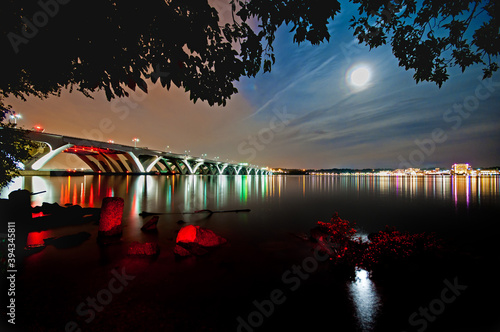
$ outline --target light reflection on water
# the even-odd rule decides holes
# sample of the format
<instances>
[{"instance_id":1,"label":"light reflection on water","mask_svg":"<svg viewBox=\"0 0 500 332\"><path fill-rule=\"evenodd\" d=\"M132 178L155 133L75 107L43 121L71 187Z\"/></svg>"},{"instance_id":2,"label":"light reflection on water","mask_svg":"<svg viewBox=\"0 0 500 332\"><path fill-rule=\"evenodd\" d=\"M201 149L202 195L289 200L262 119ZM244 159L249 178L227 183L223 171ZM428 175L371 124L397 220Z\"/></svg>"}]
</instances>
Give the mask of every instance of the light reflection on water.
<instances>
[{"instance_id":1,"label":"light reflection on water","mask_svg":"<svg viewBox=\"0 0 500 332\"><path fill-rule=\"evenodd\" d=\"M177 206L177 209L205 208L215 200L216 208L220 208L226 201L235 199L242 204L259 198L280 197L289 192L298 193L304 198L310 194L327 192L355 192L357 197L368 194L374 196L395 196L410 200L421 197L440 200L450 200L457 206L463 203L467 208L480 204L483 199L499 200L499 177L439 176L417 177L338 176L207 176L121 176L86 175L86 176L51 177L33 176L16 178L9 186L0 192L2 197L6 197L9 192L21 188L25 188L33 192L46 191L46 193L34 196L33 201L34 205L39 205L43 201L76 204L87 206L95 206L102 198L110 195L135 198L140 208L140 203L163 200L171 210L176 197L176 191L182 190L184 206Z\"/></svg>"},{"instance_id":2,"label":"light reflection on water","mask_svg":"<svg viewBox=\"0 0 500 332\"><path fill-rule=\"evenodd\" d=\"M382 303L380 296L372 280L370 279L367 271L363 269L356 269L356 280L349 284L349 293L356 312L356 317L359 325L362 331L372 331L376 322L377 314L381 311Z\"/></svg>"},{"instance_id":3,"label":"light reflection on water","mask_svg":"<svg viewBox=\"0 0 500 332\"><path fill-rule=\"evenodd\" d=\"M457 216L467 209L472 217L462 224L469 228L470 222L496 220L500 207L499 177L487 177L483 178L438 176L432 177L316 176L185 176L87 175L66 177L18 177L11 185L0 192L2 198L6 198L10 191L22 188L35 192L47 191L32 197L32 204L37 207L44 202L64 204L78 204L84 207L99 207L103 198L109 195L125 198L125 207L123 219L125 241L145 240L140 228L144 221L138 214L142 211L164 213L192 212L203 209L217 210L251 208L252 213L236 214L215 214L211 217L209 226L234 242L238 240L248 241L252 246L257 243L274 243L277 238L286 242L291 232L309 232L318 220L327 221L333 212L338 211L343 219L355 219L361 234L380 230L386 224L400 228L414 227L420 231L420 227L438 227L441 223L447 232L461 225ZM348 290L360 328L364 331L372 330L382 309L382 300L375 284L369 279L366 271L360 269L356 275L357 279L348 285ZM176 221L181 218L188 222L201 223L201 216L188 215L162 216L158 240L162 246L170 245L177 225ZM46 237L65 235L61 229L59 233L32 233L27 243L39 246ZM96 231L94 226L88 226L88 231ZM88 255L82 251L81 256ZM87 248L93 248L90 243Z\"/></svg>"},{"instance_id":4,"label":"light reflection on water","mask_svg":"<svg viewBox=\"0 0 500 332\"><path fill-rule=\"evenodd\" d=\"M220 209L228 204L236 203L241 206L258 201L268 201L272 200L280 202L285 195L292 195L307 199L317 195L348 195L359 200L369 197L397 197L410 202L421 199L453 202L456 211L460 207L468 209L483 203L494 204L498 202L500 195L499 177L439 176L417 177L339 176L160 176L122 176L85 175L85 176L51 177L32 176L16 178L9 186L0 192L2 197L6 197L10 191L21 188L27 189L33 192L46 191L45 193L33 196L33 205L39 205L43 202L57 202L62 205L67 204L77 204L87 207L98 207L105 196L120 196L126 199L132 208L130 212L136 214L143 210L160 207L165 212L181 212L199 209Z\"/></svg>"}]
</instances>

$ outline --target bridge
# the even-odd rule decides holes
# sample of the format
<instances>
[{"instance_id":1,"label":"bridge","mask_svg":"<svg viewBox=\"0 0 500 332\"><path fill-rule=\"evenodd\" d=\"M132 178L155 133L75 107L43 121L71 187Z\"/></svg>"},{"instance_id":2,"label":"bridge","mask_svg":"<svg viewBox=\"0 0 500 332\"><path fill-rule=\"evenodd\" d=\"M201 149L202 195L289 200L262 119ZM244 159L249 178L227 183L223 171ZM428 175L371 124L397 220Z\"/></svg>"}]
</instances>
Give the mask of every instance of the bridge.
<instances>
[{"instance_id":1,"label":"bridge","mask_svg":"<svg viewBox=\"0 0 500 332\"><path fill-rule=\"evenodd\" d=\"M136 173L140 174L159 173L190 175L194 174L211 175L270 175L274 173L267 168L261 168L243 163L236 164L206 159L185 154L180 154L112 143L34 131L29 131L26 137L41 144L40 148L32 154L32 158L24 164L24 171L35 171L42 170L47 163L58 154L67 153L76 155L96 173Z\"/></svg>"}]
</instances>

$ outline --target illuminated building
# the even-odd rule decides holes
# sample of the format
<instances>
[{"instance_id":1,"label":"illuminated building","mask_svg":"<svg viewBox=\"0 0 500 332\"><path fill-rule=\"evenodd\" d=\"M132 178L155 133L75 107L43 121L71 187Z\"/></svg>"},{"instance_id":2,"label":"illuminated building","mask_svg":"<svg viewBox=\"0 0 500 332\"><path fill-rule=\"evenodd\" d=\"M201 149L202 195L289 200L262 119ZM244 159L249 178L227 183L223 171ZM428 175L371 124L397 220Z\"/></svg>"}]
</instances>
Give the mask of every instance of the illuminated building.
<instances>
[{"instance_id":1,"label":"illuminated building","mask_svg":"<svg viewBox=\"0 0 500 332\"><path fill-rule=\"evenodd\" d=\"M472 169L472 167L467 163L465 164L453 164L451 170L451 175L468 175L471 173Z\"/></svg>"}]
</instances>

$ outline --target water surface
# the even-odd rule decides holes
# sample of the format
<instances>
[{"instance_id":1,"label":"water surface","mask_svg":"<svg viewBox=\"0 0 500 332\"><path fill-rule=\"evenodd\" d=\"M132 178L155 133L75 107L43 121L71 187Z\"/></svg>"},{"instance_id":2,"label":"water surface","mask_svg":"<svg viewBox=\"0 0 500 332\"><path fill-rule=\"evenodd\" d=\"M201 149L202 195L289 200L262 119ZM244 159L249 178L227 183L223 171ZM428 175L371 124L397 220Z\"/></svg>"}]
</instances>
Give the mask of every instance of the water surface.
<instances>
[{"instance_id":1,"label":"water surface","mask_svg":"<svg viewBox=\"0 0 500 332\"><path fill-rule=\"evenodd\" d=\"M355 281L342 281L329 274L327 264L314 265L295 291L282 279L285 272L305 262L312 254L313 246L293 234L308 233L318 220L327 221L335 211L344 219L355 221L360 236L380 230L386 225L413 232L434 231L444 236L462 238L464 234L476 239L497 231L500 212L499 178L433 176L424 177L324 176L119 176L89 175L65 177L20 177L0 195L4 199L11 190L22 188L35 192L47 191L33 197L33 206L48 202L80 205L84 207L100 207L103 197L117 196L125 198L123 235L120 244L102 248L96 244L97 227L94 223L30 233L28 243L43 243L44 238L73 234L83 231L91 233L91 238L76 248L60 249L50 246L26 259L22 276L21 301L32 297L44 303L26 308L31 314L36 306L39 313L27 315L27 324L31 329L37 326L62 331L66 322L72 320L85 330L103 330L122 324L125 331L140 328L147 316L162 317L149 320L151 330L237 330L239 316L245 321L256 309L254 302L265 301L273 290L282 291L287 300L275 308L272 315L254 321L250 328L256 331L271 330L285 326L321 327L325 321L310 314L330 315L336 320L340 331L362 331L417 330L407 322L412 312L433 299L432 293L439 297L442 280L431 281L437 290L428 289L428 297L418 294L414 285L408 285L396 292L369 279L366 271L359 270ZM205 256L176 261L172 252L180 221L209 228L229 240L229 244ZM88 324L75 308L89 296L98 292L109 280L113 270L124 267L137 278ZM132 241L159 243L162 252L154 261L127 258L125 251ZM158 234L145 234L139 230L145 220L138 214L142 211L168 213L160 217ZM203 209L217 210L252 209L247 213L181 214ZM405 294L400 308L393 303L401 294ZM39 282L58 287L56 291L41 286ZM322 304L328 294L336 299ZM470 295L463 303L481 298ZM48 308L58 308L62 314L58 315ZM432 326L442 329L438 321Z\"/></svg>"}]
</instances>

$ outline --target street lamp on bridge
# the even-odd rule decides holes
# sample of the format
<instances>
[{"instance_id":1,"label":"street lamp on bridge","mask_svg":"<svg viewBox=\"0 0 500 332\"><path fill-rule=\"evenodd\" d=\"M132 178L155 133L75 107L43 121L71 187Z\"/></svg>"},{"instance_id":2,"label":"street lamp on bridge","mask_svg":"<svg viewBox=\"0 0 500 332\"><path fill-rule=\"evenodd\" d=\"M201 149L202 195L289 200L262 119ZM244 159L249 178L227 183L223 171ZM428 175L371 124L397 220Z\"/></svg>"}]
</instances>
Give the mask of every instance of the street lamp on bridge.
<instances>
[{"instance_id":1,"label":"street lamp on bridge","mask_svg":"<svg viewBox=\"0 0 500 332\"><path fill-rule=\"evenodd\" d=\"M139 139L135 137L135 138L132 139L132 140L134 143L134 147L137 147L137 142L139 142Z\"/></svg>"},{"instance_id":2,"label":"street lamp on bridge","mask_svg":"<svg viewBox=\"0 0 500 332\"><path fill-rule=\"evenodd\" d=\"M10 118L14 119L14 123L17 124L17 119L21 119L23 117L19 114L14 112L10 117Z\"/></svg>"}]
</instances>

